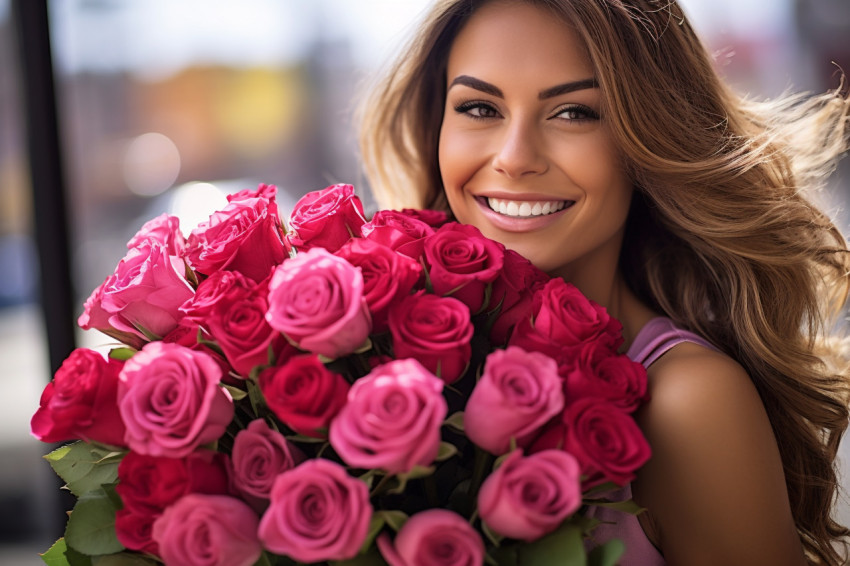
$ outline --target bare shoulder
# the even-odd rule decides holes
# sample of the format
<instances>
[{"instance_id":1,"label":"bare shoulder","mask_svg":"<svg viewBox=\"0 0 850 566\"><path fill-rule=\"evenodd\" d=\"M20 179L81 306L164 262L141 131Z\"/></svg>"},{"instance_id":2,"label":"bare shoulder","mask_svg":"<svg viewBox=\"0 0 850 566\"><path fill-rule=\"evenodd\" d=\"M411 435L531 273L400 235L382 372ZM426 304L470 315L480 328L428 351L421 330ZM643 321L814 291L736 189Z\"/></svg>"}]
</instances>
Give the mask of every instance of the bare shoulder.
<instances>
[{"instance_id":1,"label":"bare shoulder","mask_svg":"<svg viewBox=\"0 0 850 566\"><path fill-rule=\"evenodd\" d=\"M653 456L639 474L634 486L635 498L648 509L654 536L670 565L745 564L799 565L805 563L791 515L778 447L766 412L756 388L744 368L727 356L692 343L685 343L675 347L649 369L650 399L636 416L652 448Z\"/></svg>"}]
</instances>

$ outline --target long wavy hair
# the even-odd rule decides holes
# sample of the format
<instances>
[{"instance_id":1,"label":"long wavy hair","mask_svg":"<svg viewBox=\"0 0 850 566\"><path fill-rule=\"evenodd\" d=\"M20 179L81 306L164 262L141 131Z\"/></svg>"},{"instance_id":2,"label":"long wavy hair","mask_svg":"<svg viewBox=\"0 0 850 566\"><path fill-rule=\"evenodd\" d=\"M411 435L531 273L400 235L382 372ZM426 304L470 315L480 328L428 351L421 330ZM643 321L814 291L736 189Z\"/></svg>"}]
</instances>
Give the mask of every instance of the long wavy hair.
<instances>
[{"instance_id":1,"label":"long wavy hair","mask_svg":"<svg viewBox=\"0 0 850 566\"><path fill-rule=\"evenodd\" d=\"M846 242L830 218L812 203L812 197L850 141L850 102L841 89L818 96L790 95L768 103L738 97L717 75L710 57L675 0L525 0L549 9L579 33L594 68L604 101L602 111L636 189L620 261L625 280L642 301L682 326L704 336L747 369L763 400L779 445L793 516L807 555L813 564L843 564L838 548L850 532L831 517L838 490L835 463L839 442L848 423L850 392L846 347L831 337L847 297L850 267ZM446 93L446 65L452 42L471 14L487 0L439 0L422 22L418 33L364 99L360 114L362 156L375 198L384 206L448 209L436 156Z\"/></svg>"}]
</instances>

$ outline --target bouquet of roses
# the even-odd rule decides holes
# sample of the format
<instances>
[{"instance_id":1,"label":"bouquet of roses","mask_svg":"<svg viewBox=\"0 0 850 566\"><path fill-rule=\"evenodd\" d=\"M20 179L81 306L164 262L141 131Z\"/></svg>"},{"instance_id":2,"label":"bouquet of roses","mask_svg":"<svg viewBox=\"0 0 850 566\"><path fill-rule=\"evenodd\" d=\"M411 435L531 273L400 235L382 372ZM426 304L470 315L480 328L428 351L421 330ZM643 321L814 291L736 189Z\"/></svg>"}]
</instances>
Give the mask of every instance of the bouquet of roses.
<instances>
[{"instance_id":1,"label":"bouquet of roses","mask_svg":"<svg viewBox=\"0 0 850 566\"><path fill-rule=\"evenodd\" d=\"M47 564L147 564L240 566L307 563L416 565L545 564L614 564L623 550L618 540L592 548L594 520L583 513L588 505L608 505L635 512L632 502L607 502L602 495L614 485L626 485L649 456L649 449L631 415L647 395L644 368L616 352L622 344L620 324L564 280L547 277L521 256L437 211L379 211L368 222L351 185L336 185L306 195L296 204L286 227L280 218L273 185L229 195L227 205L184 237L175 217L163 214L143 225L115 270L89 297L78 323L85 329L97 329L119 341L106 355L81 347L72 352L45 389L32 422L33 435L45 442L73 441L45 456L77 500L62 538L42 556Z\"/></svg>"}]
</instances>

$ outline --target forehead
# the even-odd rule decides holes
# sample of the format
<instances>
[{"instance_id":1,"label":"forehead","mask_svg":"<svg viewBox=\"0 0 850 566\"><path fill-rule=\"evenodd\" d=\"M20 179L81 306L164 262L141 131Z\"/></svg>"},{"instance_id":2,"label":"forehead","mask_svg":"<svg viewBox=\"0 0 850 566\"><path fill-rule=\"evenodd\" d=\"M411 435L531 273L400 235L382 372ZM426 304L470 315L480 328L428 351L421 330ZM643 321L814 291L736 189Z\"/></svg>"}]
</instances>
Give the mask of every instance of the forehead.
<instances>
[{"instance_id":1,"label":"forehead","mask_svg":"<svg viewBox=\"0 0 850 566\"><path fill-rule=\"evenodd\" d=\"M520 74L517 79L527 76L544 82L584 79L594 76L593 69L581 39L573 28L557 14L547 8L514 0L494 0L483 5L473 13L457 35L450 50L448 64L449 75L468 73L497 73L507 70Z\"/></svg>"}]
</instances>

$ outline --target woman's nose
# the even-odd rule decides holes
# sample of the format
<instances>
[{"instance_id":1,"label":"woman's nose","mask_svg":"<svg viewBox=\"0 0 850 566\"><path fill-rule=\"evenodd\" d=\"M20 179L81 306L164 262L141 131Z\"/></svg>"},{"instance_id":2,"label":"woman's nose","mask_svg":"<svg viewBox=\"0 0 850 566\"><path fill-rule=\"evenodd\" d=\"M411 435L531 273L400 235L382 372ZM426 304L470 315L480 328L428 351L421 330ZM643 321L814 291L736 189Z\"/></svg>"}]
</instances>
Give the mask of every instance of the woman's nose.
<instances>
[{"instance_id":1,"label":"woman's nose","mask_svg":"<svg viewBox=\"0 0 850 566\"><path fill-rule=\"evenodd\" d=\"M503 136L492 161L492 165L495 170L509 178L516 179L524 176L543 173L547 168L547 163L541 148L541 143L532 126L521 120L516 120L506 125Z\"/></svg>"}]
</instances>

